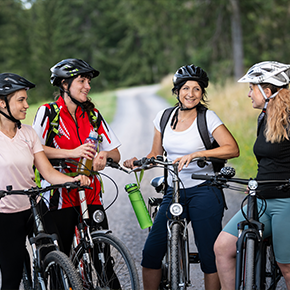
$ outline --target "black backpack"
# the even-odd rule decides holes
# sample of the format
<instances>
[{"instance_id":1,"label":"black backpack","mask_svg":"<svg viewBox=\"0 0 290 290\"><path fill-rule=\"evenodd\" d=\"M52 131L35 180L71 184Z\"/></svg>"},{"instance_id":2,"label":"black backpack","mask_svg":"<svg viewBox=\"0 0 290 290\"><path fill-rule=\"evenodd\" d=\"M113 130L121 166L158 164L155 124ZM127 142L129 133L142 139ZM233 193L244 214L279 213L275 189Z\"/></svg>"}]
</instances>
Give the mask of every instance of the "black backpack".
<instances>
[{"instance_id":1,"label":"black backpack","mask_svg":"<svg viewBox=\"0 0 290 290\"><path fill-rule=\"evenodd\" d=\"M197 111L197 126L202 140L207 150L212 149L219 147L219 145L215 140L211 143L208 132L207 124L206 119L206 114L207 108L203 106L201 106ZM176 107L170 107L164 111L162 116L161 117L160 122L160 126L162 138L163 141L164 131L167 123L171 114ZM214 172L219 172L222 167L224 167L225 163L216 162L212 162L213 166Z\"/></svg>"}]
</instances>

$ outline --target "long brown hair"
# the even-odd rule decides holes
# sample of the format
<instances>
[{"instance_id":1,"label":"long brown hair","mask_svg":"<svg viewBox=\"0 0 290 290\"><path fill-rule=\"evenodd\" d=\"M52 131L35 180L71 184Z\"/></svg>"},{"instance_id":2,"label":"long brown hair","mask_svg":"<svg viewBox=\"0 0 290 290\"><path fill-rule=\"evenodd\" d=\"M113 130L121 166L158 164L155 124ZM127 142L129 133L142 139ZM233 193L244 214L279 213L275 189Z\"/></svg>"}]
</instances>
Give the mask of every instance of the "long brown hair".
<instances>
[{"instance_id":1,"label":"long brown hair","mask_svg":"<svg viewBox=\"0 0 290 290\"><path fill-rule=\"evenodd\" d=\"M286 139L289 140L290 118L290 91L287 86L282 88L278 88L270 84L261 84L263 89L267 88L271 89L271 92L274 93L280 89L281 89L275 97L269 101L266 112L266 117L267 115L265 130L264 132L267 142L276 143L282 142Z\"/></svg>"}]
</instances>

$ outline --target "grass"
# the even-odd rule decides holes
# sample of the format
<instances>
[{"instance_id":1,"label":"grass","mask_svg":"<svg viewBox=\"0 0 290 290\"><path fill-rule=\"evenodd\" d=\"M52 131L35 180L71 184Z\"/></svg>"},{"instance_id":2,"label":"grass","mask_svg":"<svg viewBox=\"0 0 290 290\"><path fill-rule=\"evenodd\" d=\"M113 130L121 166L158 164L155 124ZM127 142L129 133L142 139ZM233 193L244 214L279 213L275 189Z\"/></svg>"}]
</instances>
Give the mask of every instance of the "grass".
<instances>
[{"instance_id":1,"label":"grass","mask_svg":"<svg viewBox=\"0 0 290 290\"><path fill-rule=\"evenodd\" d=\"M247 178L256 176L257 168L257 163L253 151L253 147L256 135L256 124L259 111L252 108L251 101L247 96L248 92L248 84L240 84L233 81L228 81L222 85L216 85L210 84L207 90L207 93L209 101L209 108L215 111L235 138L240 148L240 157L232 159L228 162L236 169L236 176ZM171 94L172 82L172 76L168 76L162 82L162 87L158 93L161 96L168 100L172 105L176 103L176 98Z\"/></svg>"},{"instance_id":2,"label":"grass","mask_svg":"<svg viewBox=\"0 0 290 290\"><path fill-rule=\"evenodd\" d=\"M113 91L109 91L107 92L90 94L90 97L95 105L97 109L99 109L102 115L109 124L112 120L113 120L116 109L117 104L116 100L116 96L114 92ZM36 104L30 105L29 109L28 109L26 118L22 123L26 124L31 125L33 121L38 108L46 102L41 102Z\"/></svg>"}]
</instances>

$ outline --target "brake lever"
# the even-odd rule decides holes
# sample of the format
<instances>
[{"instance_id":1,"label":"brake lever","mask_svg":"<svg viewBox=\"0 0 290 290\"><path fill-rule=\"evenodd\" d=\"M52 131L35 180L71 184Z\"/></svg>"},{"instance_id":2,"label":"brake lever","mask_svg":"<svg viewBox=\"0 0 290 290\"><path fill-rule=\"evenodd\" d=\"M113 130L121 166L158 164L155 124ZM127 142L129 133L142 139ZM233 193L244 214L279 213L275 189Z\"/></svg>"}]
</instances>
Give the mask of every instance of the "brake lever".
<instances>
[{"instance_id":1,"label":"brake lever","mask_svg":"<svg viewBox=\"0 0 290 290\"><path fill-rule=\"evenodd\" d=\"M285 184L277 186L276 187L277 190L288 190L290 187L290 183L286 183L288 184Z\"/></svg>"}]
</instances>

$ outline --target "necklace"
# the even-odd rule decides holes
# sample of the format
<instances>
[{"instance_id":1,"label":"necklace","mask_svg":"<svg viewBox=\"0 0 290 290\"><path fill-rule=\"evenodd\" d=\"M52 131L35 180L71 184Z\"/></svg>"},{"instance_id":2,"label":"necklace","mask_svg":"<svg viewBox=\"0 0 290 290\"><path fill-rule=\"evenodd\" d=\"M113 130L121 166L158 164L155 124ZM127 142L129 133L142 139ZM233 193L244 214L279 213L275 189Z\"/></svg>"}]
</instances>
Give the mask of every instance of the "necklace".
<instances>
[{"instance_id":1,"label":"necklace","mask_svg":"<svg viewBox=\"0 0 290 290\"><path fill-rule=\"evenodd\" d=\"M195 115L191 115L191 116L181 119L180 118L180 122L183 122L189 119L193 118L193 120L196 116Z\"/></svg>"}]
</instances>

